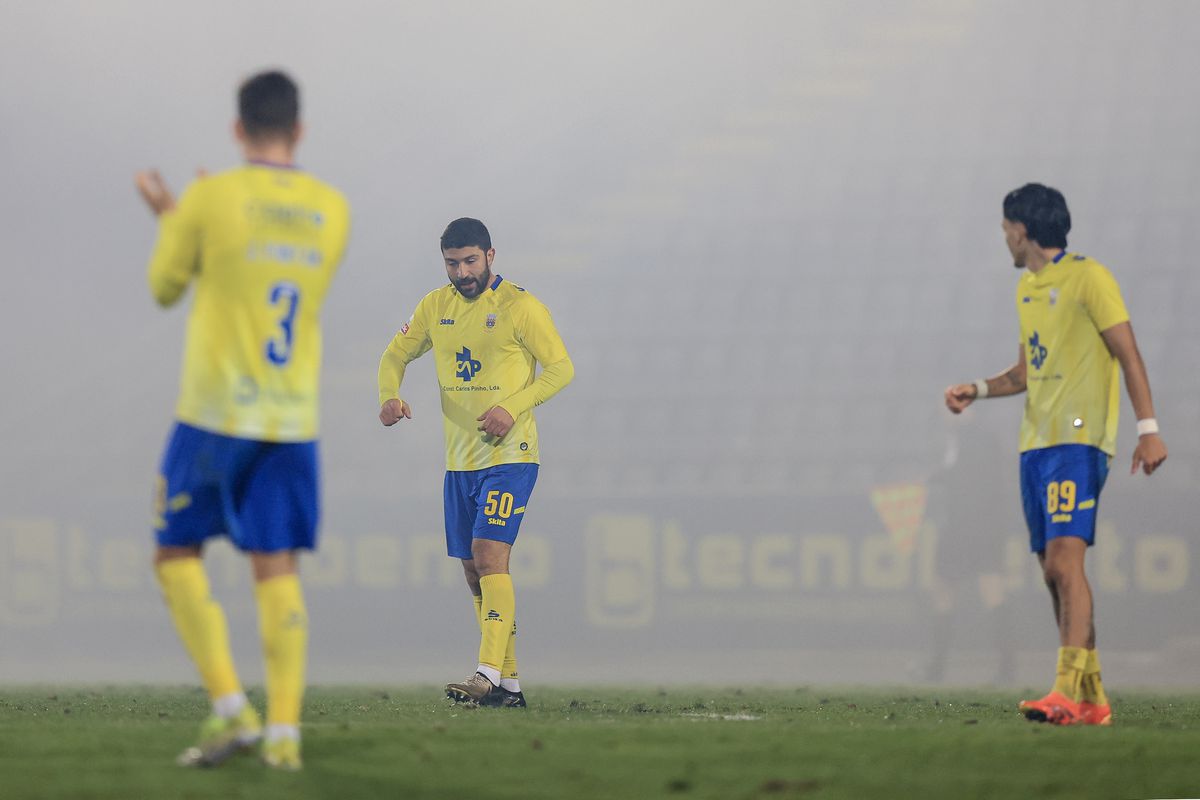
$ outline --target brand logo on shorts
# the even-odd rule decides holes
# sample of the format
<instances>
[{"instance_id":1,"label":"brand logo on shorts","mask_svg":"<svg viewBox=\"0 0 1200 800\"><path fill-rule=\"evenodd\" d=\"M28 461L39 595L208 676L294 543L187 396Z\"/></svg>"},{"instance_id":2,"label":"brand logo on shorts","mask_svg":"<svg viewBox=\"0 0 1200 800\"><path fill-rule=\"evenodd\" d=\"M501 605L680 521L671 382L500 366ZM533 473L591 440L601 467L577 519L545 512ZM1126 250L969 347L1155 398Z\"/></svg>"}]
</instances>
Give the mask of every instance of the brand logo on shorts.
<instances>
[{"instance_id":1,"label":"brand logo on shorts","mask_svg":"<svg viewBox=\"0 0 1200 800\"><path fill-rule=\"evenodd\" d=\"M1041 344L1039 334L1035 331L1028 341L1030 352L1030 362L1035 368L1040 370L1046 360L1048 353L1047 348Z\"/></svg>"},{"instance_id":2,"label":"brand logo on shorts","mask_svg":"<svg viewBox=\"0 0 1200 800\"><path fill-rule=\"evenodd\" d=\"M465 382L470 382L473 378L482 368L481 362L472 358L471 351L465 347L456 355L456 376L460 378Z\"/></svg>"},{"instance_id":3,"label":"brand logo on shorts","mask_svg":"<svg viewBox=\"0 0 1200 800\"><path fill-rule=\"evenodd\" d=\"M505 527L506 525L506 521L502 519L498 518L488 518L487 522L489 525Z\"/></svg>"}]
</instances>

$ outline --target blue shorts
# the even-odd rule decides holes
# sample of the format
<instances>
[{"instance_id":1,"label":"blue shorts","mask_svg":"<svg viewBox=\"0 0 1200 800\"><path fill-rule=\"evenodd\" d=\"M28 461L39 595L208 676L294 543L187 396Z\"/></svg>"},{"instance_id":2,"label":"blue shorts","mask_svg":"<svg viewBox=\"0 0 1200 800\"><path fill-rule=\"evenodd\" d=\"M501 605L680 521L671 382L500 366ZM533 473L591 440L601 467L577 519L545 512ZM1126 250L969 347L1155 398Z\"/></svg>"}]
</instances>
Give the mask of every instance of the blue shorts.
<instances>
[{"instance_id":1,"label":"blue shorts","mask_svg":"<svg viewBox=\"0 0 1200 800\"><path fill-rule=\"evenodd\" d=\"M1095 527L1099 496L1108 474L1111 456L1096 447L1085 445L1062 445L1023 452L1020 458L1020 478L1024 511L1030 534L1030 547L1035 554L1044 552L1048 539L1064 536L1073 536L1083 539L1089 546L1094 543Z\"/></svg>"},{"instance_id":2,"label":"blue shorts","mask_svg":"<svg viewBox=\"0 0 1200 800\"><path fill-rule=\"evenodd\" d=\"M478 538L504 542L512 545L515 540L538 474L539 465L530 463L514 463L471 471L448 471L445 476L444 491L445 525L448 555L453 558L472 559L472 540Z\"/></svg>"},{"instance_id":3,"label":"blue shorts","mask_svg":"<svg viewBox=\"0 0 1200 800\"><path fill-rule=\"evenodd\" d=\"M318 455L316 442L280 443L243 439L213 433L182 423L175 424L162 459L155 500L157 541L160 546L189 546L202 544L209 537L225 534L240 551L269 552L314 548L319 515L318 492Z\"/></svg>"}]
</instances>

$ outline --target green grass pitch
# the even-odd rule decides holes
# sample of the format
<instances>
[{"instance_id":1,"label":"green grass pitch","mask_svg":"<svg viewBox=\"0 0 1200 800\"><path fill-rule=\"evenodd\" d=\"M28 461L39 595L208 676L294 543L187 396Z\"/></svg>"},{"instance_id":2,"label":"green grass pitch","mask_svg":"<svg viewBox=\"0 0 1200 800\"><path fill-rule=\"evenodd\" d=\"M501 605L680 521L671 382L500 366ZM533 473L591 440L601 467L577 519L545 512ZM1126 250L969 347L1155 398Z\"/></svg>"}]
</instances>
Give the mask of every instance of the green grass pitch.
<instances>
[{"instance_id":1,"label":"green grass pitch","mask_svg":"<svg viewBox=\"0 0 1200 800\"><path fill-rule=\"evenodd\" d=\"M531 691L527 710L474 709L450 705L435 688L311 688L306 702L304 771L292 775L267 770L248 754L209 771L174 767L174 755L189 743L207 704L196 689L122 687L0 689L0 798L339 798L471 798L582 800L589 798L722 798L970 798L1063 797L1096 798L1200 797L1200 694L1114 694L1117 723L1114 727L1065 729L1027 723L1014 710L1020 693L970 690L890 689L543 688Z\"/></svg>"}]
</instances>

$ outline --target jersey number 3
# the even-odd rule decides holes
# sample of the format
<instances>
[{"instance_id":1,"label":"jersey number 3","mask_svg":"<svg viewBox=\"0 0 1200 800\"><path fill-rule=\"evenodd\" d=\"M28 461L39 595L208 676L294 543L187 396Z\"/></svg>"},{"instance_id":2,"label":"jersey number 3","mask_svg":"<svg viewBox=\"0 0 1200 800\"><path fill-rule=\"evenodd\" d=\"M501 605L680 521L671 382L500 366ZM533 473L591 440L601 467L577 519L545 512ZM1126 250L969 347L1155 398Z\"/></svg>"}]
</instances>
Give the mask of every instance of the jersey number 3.
<instances>
[{"instance_id":1,"label":"jersey number 3","mask_svg":"<svg viewBox=\"0 0 1200 800\"><path fill-rule=\"evenodd\" d=\"M278 323L280 335L269 339L266 346L266 357L273 365L285 366L291 358L294 339L294 324L300 300L300 290L296 285L286 282L278 282L271 287L268 299L270 305L283 307L283 314Z\"/></svg>"}]
</instances>

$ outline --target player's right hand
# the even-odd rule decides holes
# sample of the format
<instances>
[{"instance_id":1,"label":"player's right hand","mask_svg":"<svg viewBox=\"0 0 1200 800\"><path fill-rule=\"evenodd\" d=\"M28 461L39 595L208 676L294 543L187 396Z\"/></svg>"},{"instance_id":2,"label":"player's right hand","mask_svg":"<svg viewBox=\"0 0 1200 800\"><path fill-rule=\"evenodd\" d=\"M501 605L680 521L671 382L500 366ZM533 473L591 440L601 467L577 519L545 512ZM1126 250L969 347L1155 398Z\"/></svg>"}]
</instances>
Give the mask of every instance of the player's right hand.
<instances>
[{"instance_id":1,"label":"player's right hand","mask_svg":"<svg viewBox=\"0 0 1200 800\"><path fill-rule=\"evenodd\" d=\"M969 406L976 398L978 389L972 383L953 385L946 388L944 395L946 406L953 414L959 414Z\"/></svg>"},{"instance_id":2,"label":"player's right hand","mask_svg":"<svg viewBox=\"0 0 1200 800\"><path fill-rule=\"evenodd\" d=\"M384 426L392 426L402 418L411 419L412 416L410 406L405 402L394 398L386 401L382 406L379 415L379 419Z\"/></svg>"},{"instance_id":3,"label":"player's right hand","mask_svg":"<svg viewBox=\"0 0 1200 800\"><path fill-rule=\"evenodd\" d=\"M135 184L141 196L151 212L158 216L174 208L175 203L174 196L157 170L138 171L135 175Z\"/></svg>"}]
</instances>

